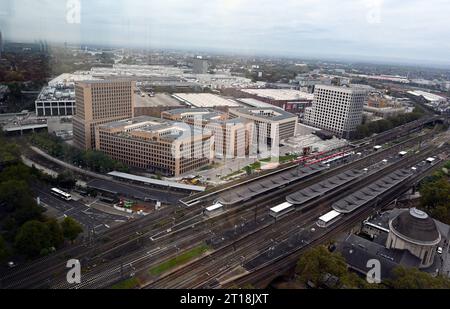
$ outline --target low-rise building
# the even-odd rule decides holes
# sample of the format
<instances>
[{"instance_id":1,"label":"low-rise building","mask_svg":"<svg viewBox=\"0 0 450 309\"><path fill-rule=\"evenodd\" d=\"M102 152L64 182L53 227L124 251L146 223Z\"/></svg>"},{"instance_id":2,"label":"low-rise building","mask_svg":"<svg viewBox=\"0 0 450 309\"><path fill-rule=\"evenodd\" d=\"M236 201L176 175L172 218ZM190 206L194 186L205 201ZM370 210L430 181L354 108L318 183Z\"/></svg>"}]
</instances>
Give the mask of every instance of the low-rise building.
<instances>
[{"instance_id":1,"label":"low-rise building","mask_svg":"<svg viewBox=\"0 0 450 309\"><path fill-rule=\"evenodd\" d=\"M143 169L153 173L159 173L169 176L176 176L199 168L212 162L214 137L210 131L198 129L186 124L148 116L140 116L134 118L112 122L96 126L96 148L104 152L113 158L131 166Z\"/></svg>"},{"instance_id":2,"label":"low-rise building","mask_svg":"<svg viewBox=\"0 0 450 309\"><path fill-rule=\"evenodd\" d=\"M42 89L35 102L35 111L37 116L50 117L69 116L74 115L76 111L75 98L75 91L73 86L66 87L64 86L47 86Z\"/></svg>"}]
</instances>

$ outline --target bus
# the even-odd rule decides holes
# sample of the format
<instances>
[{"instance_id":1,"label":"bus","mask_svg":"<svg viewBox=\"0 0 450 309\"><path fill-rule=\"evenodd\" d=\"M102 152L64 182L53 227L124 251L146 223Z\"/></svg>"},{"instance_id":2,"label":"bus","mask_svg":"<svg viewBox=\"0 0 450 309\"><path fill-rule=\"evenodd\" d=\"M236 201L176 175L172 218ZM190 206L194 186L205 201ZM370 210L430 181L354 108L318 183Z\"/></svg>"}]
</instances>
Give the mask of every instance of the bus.
<instances>
[{"instance_id":1,"label":"bus","mask_svg":"<svg viewBox=\"0 0 450 309\"><path fill-rule=\"evenodd\" d=\"M277 218L295 209L295 208L293 204L288 202L284 202L284 203L278 205L271 208L269 212L270 216Z\"/></svg>"},{"instance_id":2,"label":"bus","mask_svg":"<svg viewBox=\"0 0 450 309\"><path fill-rule=\"evenodd\" d=\"M339 220L342 214L339 212L335 210L331 210L331 211L325 214L320 217L319 218L316 224L317 224L317 226L325 228L331 225L338 220Z\"/></svg>"},{"instance_id":3,"label":"bus","mask_svg":"<svg viewBox=\"0 0 450 309\"><path fill-rule=\"evenodd\" d=\"M57 188L52 188L51 191L52 194L67 201L71 200L72 199L70 194L61 190Z\"/></svg>"}]
</instances>

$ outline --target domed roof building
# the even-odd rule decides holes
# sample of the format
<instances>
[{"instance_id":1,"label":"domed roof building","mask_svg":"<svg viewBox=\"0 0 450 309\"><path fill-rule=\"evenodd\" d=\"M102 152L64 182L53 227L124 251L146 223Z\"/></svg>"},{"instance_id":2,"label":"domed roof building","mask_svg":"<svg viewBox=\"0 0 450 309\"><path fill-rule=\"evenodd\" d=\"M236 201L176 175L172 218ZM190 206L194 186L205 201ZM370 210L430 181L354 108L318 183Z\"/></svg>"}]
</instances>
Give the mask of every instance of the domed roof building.
<instances>
[{"instance_id":1,"label":"domed roof building","mask_svg":"<svg viewBox=\"0 0 450 309\"><path fill-rule=\"evenodd\" d=\"M435 221L424 212L416 208L412 208L402 212L389 221L389 232L386 244L386 248L391 249L407 250L412 254L421 260L419 268L425 268L433 265L436 249L441 240L441 235L436 225Z\"/></svg>"}]
</instances>

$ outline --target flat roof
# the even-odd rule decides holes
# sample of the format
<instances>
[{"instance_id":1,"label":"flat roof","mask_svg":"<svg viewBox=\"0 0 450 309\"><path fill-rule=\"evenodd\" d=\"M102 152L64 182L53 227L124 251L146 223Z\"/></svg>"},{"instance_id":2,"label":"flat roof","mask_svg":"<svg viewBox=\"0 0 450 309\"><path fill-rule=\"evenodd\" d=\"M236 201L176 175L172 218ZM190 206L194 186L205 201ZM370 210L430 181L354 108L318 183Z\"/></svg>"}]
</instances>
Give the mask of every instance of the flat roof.
<instances>
[{"instance_id":1,"label":"flat roof","mask_svg":"<svg viewBox=\"0 0 450 309\"><path fill-rule=\"evenodd\" d=\"M135 95L135 107L145 107L166 106L183 106L184 104L179 101L175 99L169 95L162 93L157 93L152 97L148 96L146 93L144 97L137 93Z\"/></svg>"},{"instance_id":2,"label":"flat roof","mask_svg":"<svg viewBox=\"0 0 450 309\"><path fill-rule=\"evenodd\" d=\"M309 100L313 100L314 96L313 94L297 90L291 89L241 89L241 91L247 93L255 95L269 99L283 101Z\"/></svg>"},{"instance_id":3,"label":"flat roof","mask_svg":"<svg viewBox=\"0 0 450 309\"><path fill-rule=\"evenodd\" d=\"M161 186L170 187L187 190L192 191L203 191L207 188L201 186L189 185L175 182L155 179L150 178L131 174L115 171L111 172L109 172L108 175L112 176L145 183L157 185Z\"/></svg>"},{"instance_id":4,"label":"flat roof","mask_svg":"<svg viewBox=\"0 0 450 309\"><path fill-rule=\"evenodd\" d=\"M274 207L270 208L270 211L277 213L282 211L293 206L294 205L288 202L284 202L284 203L278 205Z\"/></svg>"},{"instance_id":5,"label":"flat roof","mask_svg":"<svg viewBox=\"0 0 450 309\"><path fill-rule=\"evenodd\" d=\"M241 113L242 114L269 120L273 121L277 121L292 118L296 120L299 118L295 115L278 108L271 106L272 107L260 108L234 108L229 110L229 112L239 116L237 113Z\"/></svg>"},{"instance_id":6,"label":"flat roof","mask_svg":"<svg viewBox=\"0 0 450 309\"><path fill-rule=\"evenodd\" d=\"M416 96L423 96L426 100L431 101L443 101L447 100L446 98L435 94L419 90L415 90L413 91L408 91L408 93L413 95Z\"/></svg>"},{"instance_id":7,"label":"flat roof","mask_svg":"<svg viewBox=\"0 0 450 309\"><path fill-rule=\"evenodd\" d=\"M236 100L242 103L251 107L264 108L270 108L274 107L279 109L283 109L282 108L265 102L252 98L238 98Z\"/></svg>"},{"instance_id":8,"label":"flat roof","mask_svg":"<svg viewBox=\"0 0 450 309\"><path fill-rule=\"evenodd\" d=\"M199 107L221 107L219 106L226 107L239 107L240 105L236 101L229 99L224 98L220 96L208 93L174 93L172 97L188 105Z\"/></svg>"},{"instance_id":9,"label":"flat roof","mask_svg":"<svg viewBox=\"0 0 450 309\"><path fill-rule=\"evenodd\" d=\"M342 214L341 213L335 210L332 210L318 218L320 219L318 220L325 222L325 223L330 221Z\"/></svg>"},{"instance_id":10,"label":"flat roof","mask_svg":"<svg viewBox=\"0 0 450 309\"><path fill-rule=\"evenodd\" d=\"M351 194L336 202L332 206L333 209L342 213L349 213L371 201L380 195L394 187L412 175L411 170L404 169L400 169L388 175L364 188L352 194Z\"/></svg>"},{"instance_id":11,"label":"flat roof","mask_svg":"<svg viewBox=\"0 0 450 309\"><path fill-rule=\"evenodd\" d=\"M213 211L215 210L223 207L223 205L219 203L216 203L212 205L208 207L206 207L207 212L208 211Z\"/></svg>"}]
</instances>

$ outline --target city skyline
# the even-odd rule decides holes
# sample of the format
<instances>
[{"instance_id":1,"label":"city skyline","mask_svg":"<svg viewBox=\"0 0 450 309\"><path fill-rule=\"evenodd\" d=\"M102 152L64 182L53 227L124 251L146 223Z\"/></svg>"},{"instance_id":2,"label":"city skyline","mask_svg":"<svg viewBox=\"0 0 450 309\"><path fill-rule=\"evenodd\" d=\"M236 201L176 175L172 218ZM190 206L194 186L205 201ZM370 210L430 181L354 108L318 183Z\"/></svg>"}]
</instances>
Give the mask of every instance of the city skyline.
<instances>
[{"instance_id":1,"label":"city skyline","mask_svg":"<svg viewBox=\"0 0 450 309\"><path fill-rule=\"evenodd\" d=\"M17 2L6 1L0 5L0 27L6 40L28 41L41 40L52 42L61 42L147 48L164 48L200 50L219 52L234 52L246 55L284 55L290 57L302 57L366 61L371 60L375 61L449 65L448 56L450 45L441 38L450 36L450 28L444 14L450 8L450 4L441 0L432 0L433 4L417 1L363 0L357 1L285 1L281 4L273 1L211 1L207 2L174 0L161 3L154 1L119 1L112 3L102 1L90 2L73 0L55 4L44 1L24 1Z\"/></svg>"}]
</instances>

